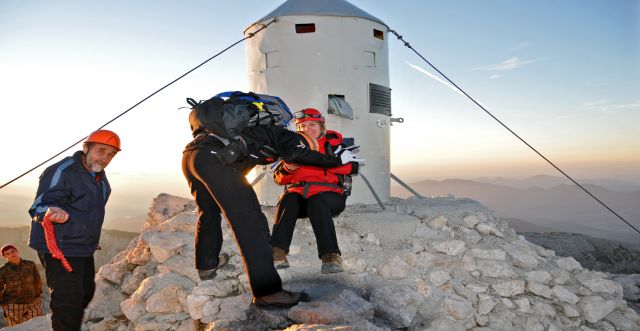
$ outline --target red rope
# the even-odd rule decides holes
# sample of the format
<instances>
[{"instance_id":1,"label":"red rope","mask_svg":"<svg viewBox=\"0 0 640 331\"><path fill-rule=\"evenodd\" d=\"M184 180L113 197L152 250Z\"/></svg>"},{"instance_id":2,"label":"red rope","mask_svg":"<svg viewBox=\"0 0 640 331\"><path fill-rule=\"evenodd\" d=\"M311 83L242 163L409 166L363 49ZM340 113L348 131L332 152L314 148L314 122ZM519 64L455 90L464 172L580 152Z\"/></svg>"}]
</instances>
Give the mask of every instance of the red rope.
<instances>
[{"instance_id":1,"label":"red rope","mask_svg":"<svg viewBox=\"0 0 640 331\"><path fill-rule=\"evenodd\" d=\"M68 272L73 272L72 268L57 244L57 242L55 237L54 226L50 219L50 215L46 215L43 220L42 225L44 229L45 239L47 247L53 258L60 260L63 266Z\"/></svg>"}]
</instances>

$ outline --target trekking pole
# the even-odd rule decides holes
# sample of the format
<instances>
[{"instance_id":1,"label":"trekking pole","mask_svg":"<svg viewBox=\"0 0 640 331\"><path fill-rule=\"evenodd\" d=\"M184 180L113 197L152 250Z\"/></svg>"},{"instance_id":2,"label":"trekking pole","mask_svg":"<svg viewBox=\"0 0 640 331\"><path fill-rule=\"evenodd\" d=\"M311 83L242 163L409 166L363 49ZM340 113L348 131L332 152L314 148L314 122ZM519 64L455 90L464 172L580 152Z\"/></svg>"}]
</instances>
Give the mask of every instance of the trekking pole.
<instances>
[{"instance_id":1,"label":"trekking pole","mask_svg":"<svg viewBox=\"0 0 640 331\"><path fill-rule=\"evenodd\" d=\"M376 193L369 181L363 173L360 173L359 175L363 180L373 195L375 199L381 208L382 210L386 210L386 209L383 203L379 197Z\"/></svg>"},{"instance_id":2,"label":"trekking pole","mask_svg":"<svg viewBox=\"0 0 640 331\"><path fill-rule=\"evenodd\" d=\"M50 215L47 215L43 218L42 225L44 229L45 239L46 245L53 258L60 260L64 268L70 273L73 271L72 268L57 244L55 236L54 225L50 219Z\"/></svg>"}]
</instances>

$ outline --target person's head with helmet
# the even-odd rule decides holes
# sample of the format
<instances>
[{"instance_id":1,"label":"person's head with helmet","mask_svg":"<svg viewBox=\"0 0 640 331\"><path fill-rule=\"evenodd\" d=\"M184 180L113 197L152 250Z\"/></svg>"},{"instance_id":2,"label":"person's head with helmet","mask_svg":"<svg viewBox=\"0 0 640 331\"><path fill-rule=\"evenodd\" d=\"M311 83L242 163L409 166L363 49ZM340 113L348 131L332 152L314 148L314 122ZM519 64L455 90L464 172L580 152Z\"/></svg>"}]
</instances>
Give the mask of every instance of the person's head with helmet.
<instances>
[{"instance_id":1,"label":"person's head with helmet","mask_svg":"<svg viewBox=\"0 0 640 331\"><path fill-rule=\"evenodd\" d=\"M325 134L326 130L325 124L325 120L323 116L319 110L312 108L306 108L295 113L294 116L297 130L304 132L316 139L320 138Z\"/></svg>"},{"instance_id":2,"label":"person's head with helmet","mask_svg":"<svg viewBox=\"0 0 640 331\"><path fill-rule=\"evenodd\" d=\"M121 149L121 144L119 136L114 132L107 130L97 130L88 136L83 145L83 151L85 154L85 167L92 172L101 172L110 163L113 158Z\"/></svg>"}]
</instances>

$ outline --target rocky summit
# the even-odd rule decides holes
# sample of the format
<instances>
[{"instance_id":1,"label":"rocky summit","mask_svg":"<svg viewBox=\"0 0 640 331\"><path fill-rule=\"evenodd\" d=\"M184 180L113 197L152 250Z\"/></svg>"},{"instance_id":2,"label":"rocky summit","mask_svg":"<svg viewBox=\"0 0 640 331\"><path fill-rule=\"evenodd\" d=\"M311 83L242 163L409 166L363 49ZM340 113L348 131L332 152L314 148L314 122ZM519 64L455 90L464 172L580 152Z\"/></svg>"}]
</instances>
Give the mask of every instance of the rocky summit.
<instances>
[{"instance_id":1,"label":"rocky summit","mask_svg":"<svg viewBox=\"0 0 640 331\"><path fill-rule=\"evenodd\" d=\"M444 331L467 330L640 330L640 319L623 298L623 288L610 274L586 270L572 257L557 257L554 252L527 241L484 206L472 200L455 198L393 199L385 205L385 211L376 205L352 205L335 220L345 271L337 274L321 275L314 236L308 220L299 220L288 259L292 267L279 271L286 289L306 292L310 299L289 309L264 310L251 306L251 297L241 258L230 230L225 226L223 250L231 255L230 264L221 269L214 280L200 281L193 264L193 234L197 221L195 206L192 200L161 194L152 203L147 221L140 235L124 250L98 270L96 295L86 312L83 330L175 330L179 331L214 330L440 330ZM11 329L16 330L48 329L46 316ZM264 207L267 218L273 221L274 207ZM637 291L637 285L627 283L624 290Z\"/></svg>"}]
</instances>

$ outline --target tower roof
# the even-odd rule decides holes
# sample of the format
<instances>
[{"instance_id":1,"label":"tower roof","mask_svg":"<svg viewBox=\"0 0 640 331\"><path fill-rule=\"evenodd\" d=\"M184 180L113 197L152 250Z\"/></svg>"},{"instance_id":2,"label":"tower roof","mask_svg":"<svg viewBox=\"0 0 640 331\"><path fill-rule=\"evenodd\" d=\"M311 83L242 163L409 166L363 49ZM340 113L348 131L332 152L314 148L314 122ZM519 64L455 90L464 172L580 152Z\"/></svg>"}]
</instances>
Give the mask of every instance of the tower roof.
<instances>
[{"instance_id":1,"label":"tower roof","mask_svg":"<svg viewBox=\"0 0 640 331\"><path fill-rule=\"evenodd\" d=\"M277 17L287 16L302 15L335 16L342 17L355 17L368 19L386 25L383 21L366 12L345 0L287 0L287 1L259 20L250 25L249 28L257 23Z\"/></svg>"}]
</instances>

